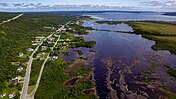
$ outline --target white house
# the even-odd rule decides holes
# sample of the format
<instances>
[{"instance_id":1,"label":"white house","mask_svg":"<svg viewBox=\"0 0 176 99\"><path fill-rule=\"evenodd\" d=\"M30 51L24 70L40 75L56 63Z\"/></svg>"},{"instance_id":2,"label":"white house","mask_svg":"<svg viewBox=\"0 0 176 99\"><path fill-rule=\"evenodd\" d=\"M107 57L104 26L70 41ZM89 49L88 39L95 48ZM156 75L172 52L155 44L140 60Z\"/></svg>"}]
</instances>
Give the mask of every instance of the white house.
<instances>
[{"instance_id":1,"label":"white house","mask_svg":"<svg viewBox=\"0 0 176 99\"><path fill-rule=\"evenodd\" d=\"M23 70L23 67L20 66L20 68L19 66L17 70L19 71Z\"/></svg>"},{"instance_id":2,"label":"white house","mask_svg":"<svg viewBox=\"0 0 176 99\"><path fill-rule=\"evenodd\" d=\"M1 99L2 98L6 96L6 93L2 93L1 95Z\"/></svg>"},{"instance_id":3,"label":"white house","mask_svg":"<svg viewBox=\"0 0 176 99\"><path fill-rule=\"evenodd\" d=\"M52 56L51 55L50 60L54 60L58 58L58 56Z\"/></svg>"},{"instance_id":4,"label":"white house","mask_svg":"<svg viewBox=\"0 0 176 99\"><path fill-rule=\"evenodd\" d=\"M15 93L13 92L12 91L9 95L9 98L11 98L15 97Z\"/></svg>"},{"instance_id":5,"label":"white house","mask_svg":"<svg viewBox=\"0 0 176 99\"><path fill-rule=\"evenodd\" d=\"M19 53L19 57L22 57L24 54L23 53Z\"/></svg>"},{"instance_id":6,"label":"white house","mask_svg":"<svg viewBox=\"0 0 176 99\"><path fill-rule=\"evenodd\" d=\"M31 48L30 48L29 48L26 50L30 52L35 50Z\"/></svg>"}]
</instances>

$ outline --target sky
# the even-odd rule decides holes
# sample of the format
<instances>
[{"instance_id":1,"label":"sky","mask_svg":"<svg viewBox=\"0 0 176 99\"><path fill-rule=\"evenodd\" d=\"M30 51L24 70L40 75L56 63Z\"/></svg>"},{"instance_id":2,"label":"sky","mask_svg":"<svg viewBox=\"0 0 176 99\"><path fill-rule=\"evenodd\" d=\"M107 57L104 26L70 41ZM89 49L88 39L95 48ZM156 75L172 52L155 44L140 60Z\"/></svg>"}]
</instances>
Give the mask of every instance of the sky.
<instances>
[{"instance_id":1,"label":"sky","mask_svg":"<svg viewBox=\"0 0 176 99\"><path fill-rule=\"evenodd\" d=\"M165 11L169 12L174 11L176 12L176 0L0 0L0 11L42 11L49 10L53 11L62 10L100 10L135 10L154 11Z\"/></svg>"}]
</instances>

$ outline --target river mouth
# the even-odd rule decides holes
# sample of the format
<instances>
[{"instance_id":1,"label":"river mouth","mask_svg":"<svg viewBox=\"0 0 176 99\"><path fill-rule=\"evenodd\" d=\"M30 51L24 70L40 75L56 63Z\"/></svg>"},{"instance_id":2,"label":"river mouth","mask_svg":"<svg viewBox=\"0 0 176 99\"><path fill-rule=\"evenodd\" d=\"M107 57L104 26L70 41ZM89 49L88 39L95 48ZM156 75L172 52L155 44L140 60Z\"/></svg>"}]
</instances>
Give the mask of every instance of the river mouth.
<instances>
[{"instance_id":1,"label":"river mouth","mask_svg":"<svg viewBox=\"0 0 176 99\"><path fill-rule=\"evenodd\" d=\"M93 61L93 67L95 68L94 73L94 77L96 82L96 86L97 94L100 99L115 99L114 97L131 99L134 98L151 98L155 99L160 98L165 98L168 94L172 93L176 93L176 80L171 77L167 74L165 65L170 65L176 68L176 56L171 54L167 51L156 51L150 48L155 42L144 38L140 35L125 33L118 32L102 31L93 30L88 32L90 33L84 37L87 41L92 40L96 41L96 45L93 49L97 51L95 55L95 59ZM124 31L127 32L132 31L132 28L125 24L111 25L103 25L95 23L95 21L85 21L83 25L84 26L92 27L96 29L100 29Z\"/></svg>"}]
</instances>

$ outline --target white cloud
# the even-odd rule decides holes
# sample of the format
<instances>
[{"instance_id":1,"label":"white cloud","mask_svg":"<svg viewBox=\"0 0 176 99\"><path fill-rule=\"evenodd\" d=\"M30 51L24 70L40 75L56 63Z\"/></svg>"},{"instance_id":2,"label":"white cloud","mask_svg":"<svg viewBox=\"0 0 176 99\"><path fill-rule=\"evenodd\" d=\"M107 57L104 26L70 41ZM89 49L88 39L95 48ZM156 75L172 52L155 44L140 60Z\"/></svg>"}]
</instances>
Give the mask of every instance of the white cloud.
<instances>
[{"instance_id":1,"label":"white cloud","mask_svg":"<svg viewBox=\"0 0 176 99\"><path fill-rule=\"evenodd\" d=\"M176 1L164 1L154 0L156 1L152 1L140 2L141 5L146 6L153 8L168 8L172 9L176 8Z\"/></svg>"},{"instance_id":2,"label":"white cloud","mask_svg":"<svg viewBox=\"0 0 176 99\"><path fill-rule=\"evenodd\" d=\"M103 9L107 10L105 9L109 10L114 9L112 10L119 9L130 9L128 10L133 9L135 9L135 7L131 6L123 6L117 5L119 6L114 6L98 5L48 5L40 3L35 3L37 4L31 3L27 3L29 4L23 3L5 3L6 5L6 7L2 6L5 4L0 4L0 9L8 9L6 10L11 9L16 9L21 10L19 9L24 10L33 10L37 9L46 10L51 9L56 10L60 9L59 10L65 9L63 10L67 9L67 10L82 9L102 9L103 11Z\"/></svg>"}]
</instances>

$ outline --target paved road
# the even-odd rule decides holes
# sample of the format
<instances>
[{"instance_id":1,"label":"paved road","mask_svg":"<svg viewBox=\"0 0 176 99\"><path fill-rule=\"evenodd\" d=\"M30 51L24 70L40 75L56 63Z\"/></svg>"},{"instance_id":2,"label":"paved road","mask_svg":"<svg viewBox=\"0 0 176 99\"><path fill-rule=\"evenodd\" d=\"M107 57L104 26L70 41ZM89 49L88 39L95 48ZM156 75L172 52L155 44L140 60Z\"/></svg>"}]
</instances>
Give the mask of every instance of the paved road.
<instances>
[{"instance_id":1,"label":"paved road","mask_svg":"<svg viewBox=\"0 0 176 99\"><path fill-rule=\"evenodd\" d=\"M0 23L0 25L2 25L9 22L14 20L22 16L24 14L20 14L12 18L7 20Z\"/></svg>"},{"instance_id":2,"label":"paved road","mask_svg":"<svg viewBox=\"0 0 176 99\"><path fill-rule=\"evenodd\" d=\"M33 55L37 52L39 48L43 43L45 41L53 35L56 33L54 31L53 33L44 39L35 49L31 55L29 60L27 66L25 77L23 86L21 94L20 99L26 99L28 87L29 83L31 70L31 66L33 61ZM63 27L62 26L59 30L58 28L58 32L60 29L61 31Z\"/></svg>"},{"instance_id":3,"label":"paved road","mask_svg":"<svg viewBox=\"0 0 176 99\"><path fill-rule=\"evenodd\" d=\"M39 86L39 85L43 71L44 68L46 63L49 58L51 52L49 53L48 54L43 64L42 65L38 78L37 82L34 89L33 90L27 97L27 99L34 99L34 96ZM53 50L57 44L60 39L61 36L59 36L53 47L52 46L51 51L53 51ZM61 32L62 30L63 28L64 30L64 26L63 26L58 30L57 31L57 32ZM68 23L67 22L67 24L68 24Z\"/></svg>"}]
</instances>

